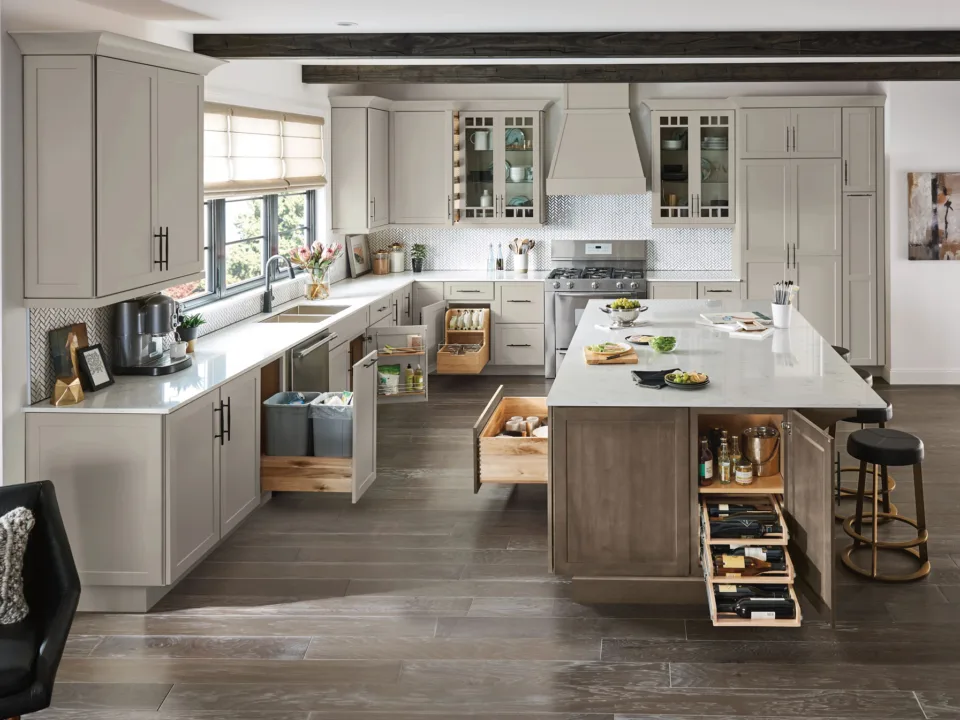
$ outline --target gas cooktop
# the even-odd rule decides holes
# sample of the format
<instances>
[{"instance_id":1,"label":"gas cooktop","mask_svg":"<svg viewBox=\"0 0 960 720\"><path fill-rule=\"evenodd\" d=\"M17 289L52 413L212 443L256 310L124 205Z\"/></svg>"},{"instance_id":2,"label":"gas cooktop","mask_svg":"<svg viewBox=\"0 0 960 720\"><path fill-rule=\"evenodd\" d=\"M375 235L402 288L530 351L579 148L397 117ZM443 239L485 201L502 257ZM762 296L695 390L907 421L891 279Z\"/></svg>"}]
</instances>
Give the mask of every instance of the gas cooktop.
<instances>
[{"instance_id":1,"label":"gas cooktop","mask_svg":"<svg viewBox=\"0 0 960 720\"><path fill-rule=\"evenodd\" d=\"M582 268L562 267L553 269L547 279L588 279L592 280L611 279L617 279L636 280L644 278L644 271L640 270L611 267L590 267Z\"/></svg>"}]
</instances>

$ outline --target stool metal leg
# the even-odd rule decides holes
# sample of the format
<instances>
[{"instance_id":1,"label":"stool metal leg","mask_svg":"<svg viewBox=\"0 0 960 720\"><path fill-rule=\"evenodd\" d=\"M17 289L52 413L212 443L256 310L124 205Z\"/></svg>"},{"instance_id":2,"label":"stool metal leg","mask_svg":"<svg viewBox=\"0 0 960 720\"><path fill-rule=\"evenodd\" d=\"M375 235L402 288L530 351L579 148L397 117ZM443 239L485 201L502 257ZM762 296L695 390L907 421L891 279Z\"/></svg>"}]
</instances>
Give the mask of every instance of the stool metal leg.
<instances>
[{"instance_id":1,"label":"stool metal leg","mask_svg":"<svg viewBox=\"0 0 960 720\"><path fill-rule=\"evenodd\" d=\"M862 522L863 512L864 494L866 482L866 461L861 460L859 470L857 499L854 528L858 535L862 535ZM855 540L854 547L859 547L859 541Z\"/></svg>"},{"instance_id":2,"label":"stool metal leg","mask_svg":"<svg viewBox=\"0 0 960 720\"><path fill-rule=\"evenodd\" d=\"M915 464L914 469L915 498L916 506L918 535L924 536L926 531L925 515L924 496L922 482L922 468L921 464ZM925 541L918 546L918 556L922 563L928 563L928 555L927 542Z\"/></svg>"},{"instance_id":3,"label":"stool metal leg","mask_svg":"<svg viewBox=\"0 0 960 720\"><path fill-rule=\"evenodd\" d=\"M891 508L888 473L888 469L886 465L881 465L881 493L883 501L883 512L887 514L891 513Z\"/></svg>"},{"instance_id":4,"label":"stool metal leg","mask_svg":"<svg viewBox=\"0 0 960 720\"><path fill-rule=\"evenodd\" d=\"M879 481L878 464L873 464L873 491L872 504L873 508L872 517L872 562L871 566L872 572L872 577L876 579L878 572L878 553L879 531Z\"/></svg>"}]
</instances>

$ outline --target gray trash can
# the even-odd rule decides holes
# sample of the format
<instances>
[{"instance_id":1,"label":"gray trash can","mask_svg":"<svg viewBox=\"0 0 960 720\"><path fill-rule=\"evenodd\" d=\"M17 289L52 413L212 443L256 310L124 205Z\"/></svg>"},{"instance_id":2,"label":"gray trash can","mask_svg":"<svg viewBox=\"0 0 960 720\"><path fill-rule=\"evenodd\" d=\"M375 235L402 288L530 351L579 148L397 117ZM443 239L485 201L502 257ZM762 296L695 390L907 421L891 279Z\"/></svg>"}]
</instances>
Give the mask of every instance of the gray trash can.
<instances>
[{"instance_id":1,"label":"gray trash can","mask_svg":"<svg viewBox=\"0 0 960 720\"><path fill-rule=\"evenodd\" d=\"M345 406L324 405L323 402L329 397L343 393L323 393L311 403L309 412L312 423L313 445L313 456L318 457L352 457L353 426L354 410L353 405Z\"/></svg>"},{"instance_id":2,"label":"gray trash can","mask_svg":"<svg viewBox=\"0 0 960 720\"><path fill-rule=\"evenodd\" d=\"M280 392L264 401L263 421L266 425L267 434L266 443L266 454L270 456L310 456L312 452L312 436L310 430L310 403L322 394L318 392ZM300 397L306 402L296 404Z\"/></svg>"}]
</instances>

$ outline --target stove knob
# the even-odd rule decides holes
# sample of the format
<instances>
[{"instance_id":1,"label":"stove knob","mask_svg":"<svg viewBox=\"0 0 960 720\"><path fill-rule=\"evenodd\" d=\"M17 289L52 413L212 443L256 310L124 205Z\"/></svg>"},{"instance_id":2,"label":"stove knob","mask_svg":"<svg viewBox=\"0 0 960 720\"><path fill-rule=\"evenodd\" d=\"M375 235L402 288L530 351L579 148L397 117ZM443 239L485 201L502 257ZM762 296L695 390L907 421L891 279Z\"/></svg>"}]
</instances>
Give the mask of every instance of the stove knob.
<instances>
[{"instance_id":1,"label":"stove knob","mask_svg":"<svg viewBox=\"0 0 960 720\"><path fill-rule=\"evenodd\" d=\"M591 283L591 288L593 289L597 289L599 286L597 282L595 281Z\"/></svg>"},{"instance_id":2,"label":"stove knob","mask_svg":"<svg viewBox=\"0 0 960 720\"><path fill-rule=\"evenodd\" d=\"M568 281L567 285L568 289L572 289L575 287L575 283L572 281Z\"/></svg>"},{"instance_id":3,"label":"stove knob","mask_svg":"<svg viewBox=\"0 0 960 720\"><path fill-rule=\"evenodd\" d=\"M555 281L552 286L556 289L558 289L562 286L561 285L559 281Z\"/></svg>"},{"instance_id":4,"label":"stove knob","mask_svg":"<svg viewBox=\"0 0 960 720\"><path fill-rule=\"evenodd\" d=\"M616 283L616 287L618 290L622 290L624 286L623 282L618 282Z\"/></svg>"},{"instance_id":5,"label":"stove knob","mask_svg":"<svg viewBox=\"0 0 960 720\"><path fill-rule=\"evenodd\" d=\"M636 282L631 282L630 284L630 288L633 289L637 289L638 285Z\"/></svg>"}]
</instances>

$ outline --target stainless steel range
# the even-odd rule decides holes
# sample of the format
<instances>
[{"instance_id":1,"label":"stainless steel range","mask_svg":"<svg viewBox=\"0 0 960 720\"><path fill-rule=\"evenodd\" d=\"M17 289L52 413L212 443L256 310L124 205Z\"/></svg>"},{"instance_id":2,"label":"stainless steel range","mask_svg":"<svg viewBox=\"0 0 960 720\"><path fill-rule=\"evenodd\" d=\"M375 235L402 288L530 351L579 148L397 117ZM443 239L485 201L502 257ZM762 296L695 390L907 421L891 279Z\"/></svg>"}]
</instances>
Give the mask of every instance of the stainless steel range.
<instances>
[{"instance_id":1,"label":"stainless steel range","mask_svg":"<svg viewBox=\"0 0 960 720\"><path fill-rule=\"evenodd\" d=\"M587 303L590 299L626 297L642 299L647 297L646 272L646 240L573 241L559 240L552 243L551 261L553 269L544 283L545 288L546 338L545 355L546 377L555 377Z\"/></svg>"}]
</instances>

